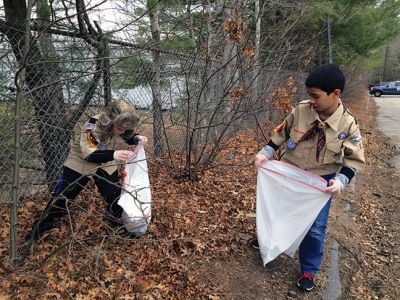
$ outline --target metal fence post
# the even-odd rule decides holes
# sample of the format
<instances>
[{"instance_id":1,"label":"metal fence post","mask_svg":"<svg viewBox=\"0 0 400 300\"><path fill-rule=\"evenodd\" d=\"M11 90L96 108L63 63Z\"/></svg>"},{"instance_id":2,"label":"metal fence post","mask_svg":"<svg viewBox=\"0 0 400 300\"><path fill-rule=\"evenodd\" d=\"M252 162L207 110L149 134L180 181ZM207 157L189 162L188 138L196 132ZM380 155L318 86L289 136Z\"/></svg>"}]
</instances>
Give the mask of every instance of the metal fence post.
<instances>
[{"instance_id":1,"label":"metal fence post","mask_svg":"<svg viewBox=\"0 0 400 300\"><path fill-rule=\"evenodd\" d=\"M21 132L21 105L23 98L23 89L25 84L26 60L29 49L30 38L30 22L32 7L32 0L28 0L28 4L26 17L25 36L24 55L21 67L20 72L17 72L15 81L17 93L16 92L15 115L15 124L14 147L14 159L13 178L11 194L11 209L10 232L10 254L11 266L14 270L18 265L17 254L18 249L17 244L17 212L19 196L19 179L20 171L19 164L20 166L21 148L20 138Z\"/></svg>"}]
</instances>

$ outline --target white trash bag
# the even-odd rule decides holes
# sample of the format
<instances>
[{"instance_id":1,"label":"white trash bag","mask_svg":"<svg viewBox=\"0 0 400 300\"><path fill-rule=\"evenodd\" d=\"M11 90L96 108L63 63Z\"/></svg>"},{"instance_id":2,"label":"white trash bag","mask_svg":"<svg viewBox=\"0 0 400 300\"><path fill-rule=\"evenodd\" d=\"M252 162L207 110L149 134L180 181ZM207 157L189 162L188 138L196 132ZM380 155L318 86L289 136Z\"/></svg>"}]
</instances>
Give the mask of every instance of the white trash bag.
<instances>
[{"instance_id":1,"label":"white trash bag","mask_svg":"<svg viewBox=\"0 0 400 300\"><path fill-rule=\"evenodd\" d=\"M145 234L151 221L151 195L147 164L145 153L143 146L140 144L136 146L132 159L127 162L125 166L125 171L126 175L124 184L124 188L119 199L118 203L123 209L121 218L127 231L139 236Z\"/></svg>"},{"instance_id":2,"label":"white trash bag","mask_svg":"<svg viewBox=\"0 0 400 300\"><path fill-rule=\"evenodd\" d=\"M321 177L291 165L279 161L269 160L262 164L258 169L257 186L256 217L257 235L260 248L260 251L264 266L283 253L293 257L297 249L315 220L319 213L332 195L324 192L327 182Z\"/></svg>"}]
</instances>

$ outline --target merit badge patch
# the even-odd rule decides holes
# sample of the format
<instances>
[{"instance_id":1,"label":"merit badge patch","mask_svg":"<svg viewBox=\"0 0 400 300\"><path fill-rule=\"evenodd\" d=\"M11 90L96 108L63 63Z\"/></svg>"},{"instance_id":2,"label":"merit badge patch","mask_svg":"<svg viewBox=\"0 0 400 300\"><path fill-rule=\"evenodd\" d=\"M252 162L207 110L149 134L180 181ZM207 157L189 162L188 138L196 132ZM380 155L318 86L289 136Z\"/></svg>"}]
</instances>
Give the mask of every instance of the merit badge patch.
<instances>
[{"instance_id":1,"label":"merit badge patch","mask_svg":"<svg viewBox=\"0 0 400 300\"><path fill-rule=\"evenodd\" d=\"M351 137L351 142L355 144L359 144L361 141L361 136L358 134L354 135Z\"/></svg>"},{"instance_id":2,"label":"merit badge patch","mask_svg":"<svg viewBox=\"0 0 400 300\"><path fill-rule=\"evenodd\" d=\"M340 132L338 136L339 139L341 140L345 140L347 136L348 135L344 132Z\"/></svg>"},{"instance_id":3,"label":"merit badge patch","mask_svg":"<svg viewBox=\"0 0 400 300\"><path fill-rule=\"evenodd\" d=\"M284 126L284 123L281 123L281 124L277 126L274 130L274 132L278 133L281 132Z\"/></svg>"},{"instance_id":4,"label":"merit badge patch","mask_svg":"<svg viewBox=\"0 0 400 300\"><path fill-rule=\"evenodd\" d=\"M297 146L297 145L293 140L289 139L288 141L287 139L286 145L289 150L294 150Z\"/></svg>"}]
</instances>

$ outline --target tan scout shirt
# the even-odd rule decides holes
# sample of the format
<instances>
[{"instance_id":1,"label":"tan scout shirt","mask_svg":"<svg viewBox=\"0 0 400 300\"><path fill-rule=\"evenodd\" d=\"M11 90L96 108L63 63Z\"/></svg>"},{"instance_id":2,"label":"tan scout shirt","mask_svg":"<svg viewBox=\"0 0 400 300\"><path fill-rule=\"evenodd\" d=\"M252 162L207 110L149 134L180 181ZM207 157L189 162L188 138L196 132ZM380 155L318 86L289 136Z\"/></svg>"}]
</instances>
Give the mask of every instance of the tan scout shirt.
<instances>
[{"instance_id":1,"label":"tan scout shirt","mask_svg":"<svg viewBox=\"0 0 400 300\"><path fill-rule=\"evenodd\" d=\"M274 131L271 137L272 142L279 146L285 144L290 139L297 144L294 150L289 150L286 145L281 160L292 164L318 175L325 175L333 173L338 173L342 166L350 167L358 170L362 169L365 163L364 153L359 128L355 119L347 109L344 113L344 108L342 103L329 118L324 121L320 120L318 114L310 105L310 101L306 100L299 103L286 118ZM305 133L315 125L315 121L323 122L325 125L326 145L322 148L318 162L316 159L316 148L318 135L308 140L297 143Z\"/></svg>"},{"instance_id":2,"label":"tan scout shirt","mask_svg":"<svg viewBox=\"0 0 400 300\"><path fill-rule=\"evenodd\" d=\"M65 166L83 175L90 175L96 173L97 169L100 168L104 170L109 174L111 174L117 170L118 164L115 160L105 163L100 164L87 162L84 159L96 150L117 150L121 149L122 145L127 145L126 141L118 135L115 135L105 141L101 141L99 137L98 126L92 126L91 136L89 135L88 128L88 121L76 130L74 137L71 142L69 155L64 163ZM93 137L98 143L96 146L93 142ZM99 115L92 118L98 120Z\"/></svg>"}]
</instances>

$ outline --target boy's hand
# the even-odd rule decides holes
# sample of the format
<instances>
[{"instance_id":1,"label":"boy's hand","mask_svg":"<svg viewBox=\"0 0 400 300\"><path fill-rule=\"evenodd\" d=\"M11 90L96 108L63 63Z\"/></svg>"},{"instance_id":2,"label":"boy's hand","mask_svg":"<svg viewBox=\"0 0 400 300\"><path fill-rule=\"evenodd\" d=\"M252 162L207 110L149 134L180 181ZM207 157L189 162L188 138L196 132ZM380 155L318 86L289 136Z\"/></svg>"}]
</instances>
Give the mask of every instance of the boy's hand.
<instances>
[{"instance_id":1,"label":"boy's hand","mask_svg":"<svg viewBox=\"0 0 400 300\"><path fill-rule=\"evenodd\" d=\"M262 164L267 160L268 160L268 157L262 154L258 153L259 154L256 154L254 163L256 168L260 166Z\"/></svg>"},{"instance_id":2,"label":"boy's hand","mask_svg":"<svg viewBox=\"0 0 400 300\"><path fill-rule=\"evenodd\" d=\"M129 160L132 156L134 154L133 151L125 150L117 150L115 151L113 156L114 160L118 160L125 161Z\"/></svg>"},{"instance_id":3,"label":"boy's hand","mask_svg":"<svg viewBox=\"0 0 400 300\"><path fill-rule=\"evenodd\" d=\"M143 144L143 145L147 143L148 141L147 137L145 136L138 135L137 137L136 137L139 142L139 143Z\"/></svg>"},{"instance_id":4,"label":"boy's hand","mask_svg":"<svg viewBox=\"0 0 400 300\"><path fill-rule=\"evenodd\" d=\"M329 182L329 187L326 188L325 192L328 193L333 194L331 195L336 195L340 194L343 188L341 183L338 180L332 179Z\"/></svg>"}]
</instances>

